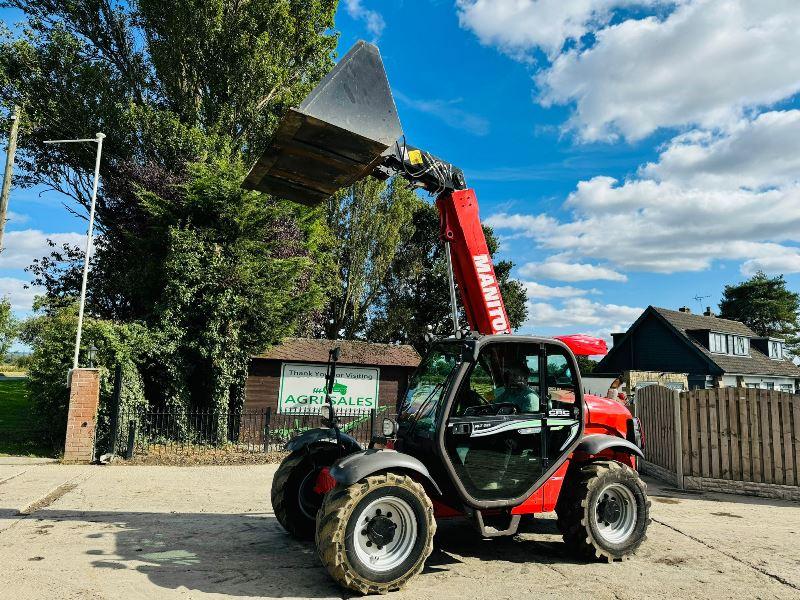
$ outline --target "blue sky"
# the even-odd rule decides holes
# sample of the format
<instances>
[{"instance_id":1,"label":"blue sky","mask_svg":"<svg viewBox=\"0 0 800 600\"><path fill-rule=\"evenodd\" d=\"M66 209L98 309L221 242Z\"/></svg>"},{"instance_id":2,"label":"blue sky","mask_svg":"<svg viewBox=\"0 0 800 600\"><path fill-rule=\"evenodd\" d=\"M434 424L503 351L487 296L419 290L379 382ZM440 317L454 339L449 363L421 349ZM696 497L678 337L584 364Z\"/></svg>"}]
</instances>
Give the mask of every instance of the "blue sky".
<instances>
[{"instance_id":1,"label":"blue sky","mask_svg":"<svg viewBox=\"0 0 800 600\"><path fill-rule=\"evenodd\" d=\"M740 281L757 269L786 274L791 288L800 291L800 169L800 75L799 6L794 1L678 0L584 0L568 3L551 0L417 0L413 1L343 0L337 18L341 55L358 39L378 42L408 141L462 167L479 200L483 219L493 225L502 242L501 256L516 262L514 275L528 286L530 318L523 331L607 334L626 327L649 304L673 308L717 306L723 285ZM28 278L21 268L47 236L76 240L86 224L68 213L57 195L14 189L11 199L12 218L7 227L11 257L0 258L0 292L11 293L18 311L24 314L32 293L20 291L19 281Z\"/></svg>"}]
</instances>

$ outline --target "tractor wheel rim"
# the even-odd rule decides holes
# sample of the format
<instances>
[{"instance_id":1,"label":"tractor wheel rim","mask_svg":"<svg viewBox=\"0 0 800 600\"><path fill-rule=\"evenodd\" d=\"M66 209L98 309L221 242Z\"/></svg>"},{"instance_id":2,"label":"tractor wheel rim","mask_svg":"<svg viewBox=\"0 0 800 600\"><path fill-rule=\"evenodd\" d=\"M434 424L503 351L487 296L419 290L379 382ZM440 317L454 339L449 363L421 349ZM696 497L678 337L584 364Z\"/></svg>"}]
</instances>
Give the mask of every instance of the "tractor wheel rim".
<instances>
[{"instance_id":1,"label":"tractor wheel rim","mask_svg":"<svg viewBox=\"0 0 800 600\"><path fill-rule=\"evenodd\" d=\"M383 572L391 570L399 566L410 556L417 541L417 523L414 511L408 502L398 497L388 496L374 500L359 512L353 534L353 544L356 558L365 566L373 571ZM385 545L379 545L378 540L382 540Z\"/></svg>"},{"instance_id":2,"label":"tractor wheel rim","mask_svg":"<svg viewBox=\"0 0 800 600\"><path fill-rule=\"evenodd\" d=\"M603 488L598 495L595 504L595 511L598 532L607 543L618 544L625 542L631 536L635 529L637 520L637 508L635 496L627 486L619 483L612 483Z\"/></svg>"},{"instance_id":3,"label":"tractor wheel rim","mask_svg":"<svg viewBox=\"0 0 800 600\"><path fill-rule=\"evenodd\" d=\"M316 520L316 515L321 505L322 496L313 491L319 470L315 469L307 474L299 485L298 492L298 504L301 511L306 517L312 520Z\"/></svg>"}]
</instances>

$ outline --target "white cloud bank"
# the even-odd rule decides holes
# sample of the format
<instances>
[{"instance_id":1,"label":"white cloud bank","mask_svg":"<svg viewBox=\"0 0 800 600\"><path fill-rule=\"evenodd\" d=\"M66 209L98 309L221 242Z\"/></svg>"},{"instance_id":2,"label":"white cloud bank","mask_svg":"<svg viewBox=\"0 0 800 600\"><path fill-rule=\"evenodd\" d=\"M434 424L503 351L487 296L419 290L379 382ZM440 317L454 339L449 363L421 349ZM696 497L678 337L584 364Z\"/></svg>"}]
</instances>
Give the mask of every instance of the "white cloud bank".
<instances>
[{"instance_id":1,"label":"white cloud bank","mask_svg":"<svg viewBox=\"0 0 800 600\"><path fill-rule=\"evenodd\" d=\"M547 215L499 214L487 219L495 229L534 238L540 247L557 253L547 262L526 267L527 274L573 281L589 279L583 260L606 263L611 273L629 270L667 273L709 269L715 260L739 260L744 275L760 270L788 273L800 272L800 173L793 165L800 166L800 111L774 111L736 125L727 135L695 131L678 136L664 146L658 161L642 166L639 177L624 182L602 175L580 183L565 201L573 219L558 221ZM572 276L566 267L574 263Z\"/></svg>"},{"instance_id":2,"label":"white cloud bank","mask_svg":"<svg viewBox=\"0 0 800 600\"><path fill-rule=\"evenodd\" d=\"M9 277L0 277L0 298L7 298L10 300L12 309L19 313L25 313L31 310L35 295L44 293L44 289L33 287L25 287L30 285L29 281L21 279Z\"/></svg>"},{"instance_id":3,"label":"white cloud bank","mask_svg":"<svg viewBox=\"0 0 800 600\"><path fill-rule=\"evenodd\" d=\"M6 232L4 238L4 248L0 256L0 269L23 269L31 265L33 260L50 254L51 250L47 242L48 239L52 240L59 248L65 243L72 245L84 246L86 238L84 234L70 232L66 233L47 233L40 230L28 229L27 230Z\"/></svg>"},{"instance_id":4,"label":"white cloud bank","mask_svg":"<svg viewBox=\"0 0 800 600\"><path fill-rule=\"evenodd\" d=\"M351 18L362 21L365 25L368 31L377 39L382 34L386 24L381 14L376 11L365 8L362 3L362 0L345 0L345 7Z\"/></svg>"}]
</instances>

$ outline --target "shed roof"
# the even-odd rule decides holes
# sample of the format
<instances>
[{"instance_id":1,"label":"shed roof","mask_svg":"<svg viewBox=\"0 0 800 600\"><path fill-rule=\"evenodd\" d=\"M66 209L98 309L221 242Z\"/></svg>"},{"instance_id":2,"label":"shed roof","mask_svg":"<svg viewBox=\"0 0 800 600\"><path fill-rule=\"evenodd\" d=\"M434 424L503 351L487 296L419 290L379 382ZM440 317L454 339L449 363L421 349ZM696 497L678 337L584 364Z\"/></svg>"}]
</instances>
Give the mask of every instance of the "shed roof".
<instances>
[{"instance_id":1,"label":"shed roof","mask_svg":"<svg viewBox=\"0 0 800 600\"><path fill-rule=\"evenodd\" d=\"M252 358L259 359L322 363L327 363L330 350L337 346L341 348L339 363L353 365L396 366L415 368L421 360L420 356L411 345L397 345L351 340L338 340L303 338L285 338L281 343Z\"/></svg>"}]
</instances>

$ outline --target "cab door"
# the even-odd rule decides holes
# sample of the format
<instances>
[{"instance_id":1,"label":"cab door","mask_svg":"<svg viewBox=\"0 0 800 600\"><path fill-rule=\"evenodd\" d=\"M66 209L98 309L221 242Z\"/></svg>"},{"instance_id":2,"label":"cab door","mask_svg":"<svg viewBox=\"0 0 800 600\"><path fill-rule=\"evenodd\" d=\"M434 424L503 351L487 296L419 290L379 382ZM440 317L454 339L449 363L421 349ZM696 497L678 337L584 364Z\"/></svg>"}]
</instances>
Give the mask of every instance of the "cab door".
<instances>
[{"instance_id":1,"label":"cab door","mask_svg":"<svg viewBox=\"0 0 800 600\"><path fill-rule=\"evenodd\" d=\"M579 390L574 358L569 351L557 344L509 341L498 341L485 344L471 370L464 378L452 403L445 423L444 440L445 459L455 483L473 504L490 503L494 505L511 504L528 495L542 483L549 469L571 451L570 445L580 436L581 408L577 394Z\"/></svg>"}]
</instances>

